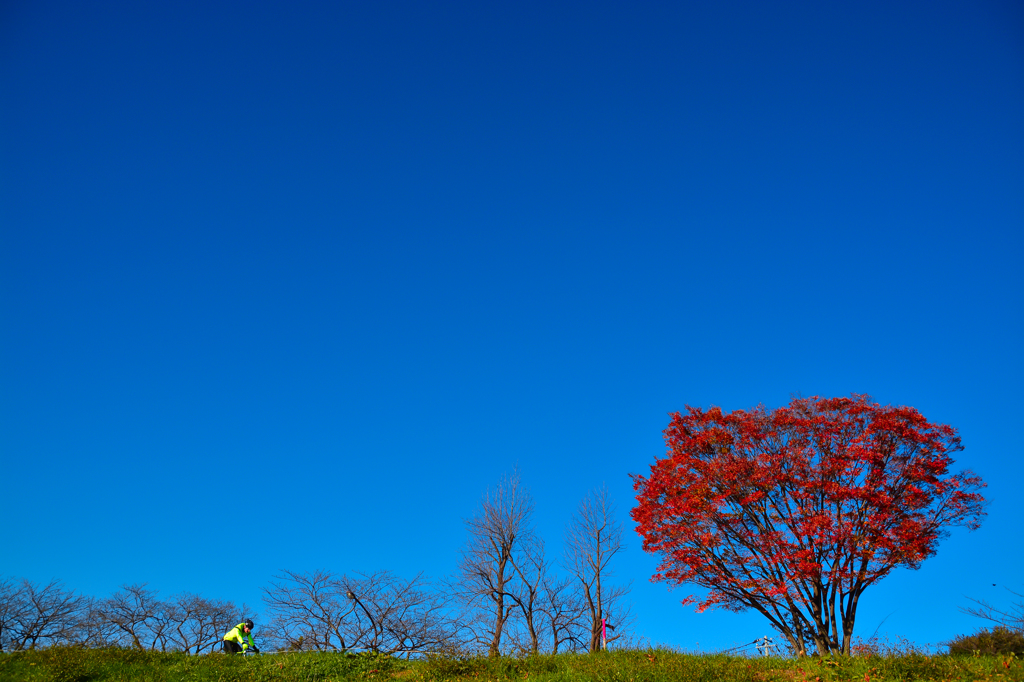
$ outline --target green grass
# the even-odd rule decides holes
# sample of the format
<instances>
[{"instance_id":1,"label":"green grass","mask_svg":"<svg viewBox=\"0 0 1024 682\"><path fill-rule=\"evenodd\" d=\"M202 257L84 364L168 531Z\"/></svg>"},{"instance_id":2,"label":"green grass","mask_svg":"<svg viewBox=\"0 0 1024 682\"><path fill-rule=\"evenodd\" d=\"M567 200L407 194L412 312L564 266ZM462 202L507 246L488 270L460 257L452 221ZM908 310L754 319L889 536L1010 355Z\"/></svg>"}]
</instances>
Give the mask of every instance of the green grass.
<instances>
[{"instance_id":1,"label":"green grass","mask_svg":"<svg viewBox=\"0 0 1024 682\"><path fill-rule=\"evenodd\" d=\"M117 649L92 650L68 648L51 649L0 654L0 682L324 682L364 680L371 682L606 682L798 682L930 680L992 680L1024 682L1024 662L1012 656L928 656L920 654L823 659L744 658L720 655L691 655L656 649L622 651L591 655L562 654L524 658L438 658L427 661L410 661L366 654L301 653L242 657L216 654L198 656Z\"/></svg>"}]
</instances>

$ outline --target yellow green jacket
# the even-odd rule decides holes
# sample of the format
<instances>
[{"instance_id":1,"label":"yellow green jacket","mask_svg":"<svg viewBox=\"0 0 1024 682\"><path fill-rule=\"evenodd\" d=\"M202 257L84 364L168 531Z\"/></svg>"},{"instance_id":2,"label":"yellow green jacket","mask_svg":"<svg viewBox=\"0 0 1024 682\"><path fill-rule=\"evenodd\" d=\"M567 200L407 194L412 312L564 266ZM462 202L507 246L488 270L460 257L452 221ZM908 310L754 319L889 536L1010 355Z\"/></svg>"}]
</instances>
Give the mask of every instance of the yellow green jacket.
<instances>
[{"instance_id":1,"label":"yellow green jacket","mask_svg":"<svg viewBox=\"0 0 1024 682\"><path fill-rule=\"evenodd\" d=\"M237 625L225 635L223 639L227 641L233 641L241 645L243 651L245 651L248 647L253 645L252 636L251 632L247 634L244 632L245 622L242 622ZM246 645L245 639L249 642Z\"/></svg>"}]
</instances>

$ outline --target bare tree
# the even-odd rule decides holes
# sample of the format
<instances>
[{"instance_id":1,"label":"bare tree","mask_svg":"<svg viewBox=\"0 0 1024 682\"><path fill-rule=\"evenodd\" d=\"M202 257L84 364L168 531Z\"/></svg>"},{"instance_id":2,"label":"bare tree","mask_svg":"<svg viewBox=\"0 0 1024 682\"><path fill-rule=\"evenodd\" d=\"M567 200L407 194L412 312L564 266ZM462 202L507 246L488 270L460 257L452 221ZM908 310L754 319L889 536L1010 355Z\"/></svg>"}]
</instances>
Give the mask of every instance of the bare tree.
<instances>
[{"instance_id":1,"label":"bare tree","mask_svg":"<svg viewBox=\"0 0 1024 682\"><path fill-rule=\"evenodd\" d=\"M116 642L116 633L104 625L98 614L98 601L81 596L72 613L60 614L60 595L53 589L46 595L46 588L40 589L24 580L0 579L0 651L32 646L32 642L25 639L33 630L42 631L36 641L51 644L75 644L98 647L110 645ZM65 623L52 623L54 615ZM30 598L33 591L37 593L34 603ZM39 613L40 608L51 613ZM51 607L56 607L57 613L53 613Z\"/></svg>"},{"instance_id":2,"label":"bare tree","mask_svg":"<svg viewBox=\"0 0 1024 682\"><path fill-rule=\"evenodd\" d=\"M264 590L271 618L267 636L284 649L344 650L362 648L389 654L410 653L457 645L459 626L449 612L449 599L421 575L405 580L387 571L349 576L320 571L307 574L283 571L271 588Z\"/></svg>"},{"instance_id":3,"label":"bare tree","mask_svg":"<svg viewBox=\"0 0 1024 682\"><path fill-rule=\"evenodd\" d=\"M344 585L346 596L355 602L359 608L354 612L349 628L353 641L362 647L388 654L405 653L450 648L458 644L458 626L449 612L449 597L437 589L420 574L409 580L402 579L386 570L371 574L362 574L347 580Z\"/></svg>"},{"instance_id":4,"label":"bare tree","mask_svg":"<svg viewBox=\"0 0 1024 682\"><path fill-rule=\"evenodd\" d=\"M518 577L514 564L514 557L526 543L532 542L533 534L531 526L533 502L522 486L517 471L501 480L495 490L486 492L477 515L466 521L469 538L461 557L453 587L454 593L478 614L467 625L474 629L477 643L486 646L489 656L496 657L502 653L502 638L508 623L518 605L513 596Z\"/></svg>"},{"instance_id":5,"label":"bare tree","mask_svg":"<svg viewBox=\"0 0 1024 682\"><path fill-rule=\"evenodd\" d=\"M114 626L104 620L102 613L102 600L87 598L88 605L84 610L77 626L71 634L70 638L65 643L73 645L94 648L118 646L120 634Z\"/></svg>"},{"instance_id":6,"label":"bare tree","mask_svg":"<svg viewBox=\"0 0 1024 682\"><path fill-rule=\"evenodd\" d=\"M991 621L1002 627L1024 633L1024 595L1007 588L1008 592L1021 600L1011 605L1004 611L983 600L968 598L978 606L975 607L962 607L958 609L963 613Z\"/></svg>"},{"instance_id":7,"label":"bare tree","mask_svg":"<svg viewBox=\"0 0 1024 682\"><path fill-rule=\"evenodd\" d=\"M167 634L175 648L188 653L199 653L208 646L211 650L221 641L223 636L237 621L238 608L232 603L227 601L210 600L194 594L184 593L172 597L168 609L171 631ZM249 612L243 608L242 613Z\"/></svg>"},{"instance_id":8,"label":"bare tree","mask_svg":"<svg viewBox=\"0 0 1024 682\"><path fill-rule=\"evenodd\" d=\"M583 621L587 608L583 601L581 591L575 589L575 579L570 577L556 578L546 577L542 585L540 602L538 608L544 614L551 645L551 653L556 654L562 646L571 651L586 651L589 644L589 626Z\"/></svg>"},{"instance_id":9,"label":"bare tree","mask_svg":"<svg viewBox=\"0 0 1024 682\"><path fill-rule=\"evenodd\" d=\"M174 627L178 618L177 605L173 602L159 601L149 626L152 638L150 649L164 651L177 649L174 639L175 632Z\"/></svg>"},{"instance_id":10,"label":"bare tree","mask_svg":"<svg viewBox=\"0 0 1024 682\"><path fill-rule=\"evenodd\" d=\"M152 633L152 627L159 611L163 608L157 597L157 591L146 589L146 584L122 585L120 590L98 604L96 614L118 634L124 645L137 649L155 648L155 639ZM147 646L152 641L152 647Z\"/></svg>"},{"instance_id":11,"label":"bare tree","mask_svg":"<svg viewBox=\"0 0 1024 682\"><path fill-rule=\"evenodd\" d=\"M15 645L16 625L25 618L27 606L23 587L21 583L12 579L0 579L0 651L7 650Z\"/></svg>"},{"instance_id":12,"label":"bare tree","mask_svg":"<svg viewBox=\"0 0 1024 682\"><path fill-rule=\"evenodd\" d=\"M265 602L268 607L270 622L265 636L276 639L278 643L290 647L301 641L300 647L304 649L342 651L349 649L352 643L347 639L345 621L357 606L352 600L347 599L343 589L344 578L340 582L331 572L319 570L308 573L301 573L284 570L271 583L271 587L263 589Z\"/></svg>"},{"instance_id":13,"label":"bare tree","mask_svg":"<svg viewBox=\"0 0 1024 682\"><path fill-rule=\"evenodd\" d=\"M167 601L159 599L158 592L147 588L146 584L126 585L106 599L98 601L90 614L90 626L95 632L91 637L93 641L112 643L141 650L179 650L188 653L198 653L207 646L212 649L231 626L239 621L239 609L232 602L204 599L198 595L186 593L173 596ZM242 614L248 609L243 605Z\"/></svg>"},{"instance_id":14,"label":"bare tree","mask_svg":"<svg viewBox=\"0 0 1024 682\"><path fill-rule=\"evenodd\" d=\"M508 595L518 608L522 617L523 631L517 639L517 648L520 652L536 655L539 651L539 634L545 612L541 607L543 587L548 571L543 540L531 533L523 537L519 547L512 553L512 566L518 579L517 583Z\"/></svg>"},{"instance_id":15,"label":"bare tree","mask_svg":"<svg viewBox=\"0 0 1024 682\"><path fill-rule=\"evenodd\" d=\"M13 596L16 601L13 605L10 620L5 629L9 633L8 642L12 650L33 649L42 644L54 644L72 641L74 633L90 606L90 600L65 589L60 581L53 580L44 587L23 579Z\"/></svg>"},{"instance_id":16,"label":"bare tree","mask_svg":"<svg viewBox=\"0 0 1024 682\"><path fill-rule=\"evenodd\" d=\"M619 604L624 596L629 591L629 587L611 587L605 582L612 574L608 566L613 557L623 549L621 525L614 519L614 509L605 486L586 495L570 523L565 536L565 567L577 580L590 617L589 650L593 653L602 649L602 621L611 620L613 604L616 610L613 634L609 641L619 638L624 634L626 614Z\"/></svg>"}]
</instances>

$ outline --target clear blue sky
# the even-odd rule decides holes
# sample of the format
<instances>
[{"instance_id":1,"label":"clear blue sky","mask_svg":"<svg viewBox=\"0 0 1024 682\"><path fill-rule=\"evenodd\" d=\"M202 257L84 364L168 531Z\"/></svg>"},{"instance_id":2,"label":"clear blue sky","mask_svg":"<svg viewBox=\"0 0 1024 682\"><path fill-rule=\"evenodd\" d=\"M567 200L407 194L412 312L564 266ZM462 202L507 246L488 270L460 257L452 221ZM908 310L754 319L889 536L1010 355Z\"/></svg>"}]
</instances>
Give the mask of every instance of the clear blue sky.
<instances>
[{"instance_id":1,"label":"clear blue sky","mask_svg":"<svg viewBox=\"0 0 1024 682\"><path fill-rule=\"evenodd\" d=\"M661 452L667 413L692 405L740 408L784 405L791 395L868 393L881 403L914 405L929 419L958 427L966 448L957 461L988 481L989 516L978 532L955 531L919 572L899 571L863 597L858 633L880 632L931 644L982 625L956 611L968 595L1006 601L1002 586L1023 590L1024 419L1024 7L1018 2L395 3L33 2L0 3L0 575L50 579L101 597L124 583L146 582L166 595L183 590L255 604L276 569L450 573L480 495L516 464L536 500L538 525L555 555L568 517L586 491L607 483L630 533L617 573L633 582L639 634L681 647L724 648L769 632L761 617L680 607L685 591L647 582L657 561L643 553L626 515L633 502L628 473L642 473Z\"/></svg>"}]
</instances>

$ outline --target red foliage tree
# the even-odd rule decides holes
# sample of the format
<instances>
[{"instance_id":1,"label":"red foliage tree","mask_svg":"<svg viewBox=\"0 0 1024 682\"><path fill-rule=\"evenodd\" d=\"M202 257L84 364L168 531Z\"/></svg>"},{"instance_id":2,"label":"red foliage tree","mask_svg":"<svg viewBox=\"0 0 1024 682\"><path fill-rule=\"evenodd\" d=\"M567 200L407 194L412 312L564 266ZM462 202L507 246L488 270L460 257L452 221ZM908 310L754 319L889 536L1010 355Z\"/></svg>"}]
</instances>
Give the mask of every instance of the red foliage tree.
<instances>
[{"instance_id":1,"label":"red foliage tree","mask_svg":"<svg viewBox=\"0 0 1024 682\"><path fill-rule=\"evenodd\" d=\"M638 504L631 512L645 549L663 557L654 580L695 584L709 590L698 611L715 605L737 611L752 608L763 614L801 656L812 643L820 654L849 653L859 599L865 589L899 566L914 568L936 551L938 541L954 525L978 528L984 500L976 491L985 485L969 471L950 475L951 454L963 449L955 428L929 422L912 407L879 406L862 395L847 398L797 398L784 408L768 411L763 407L730 413L688 407L686 414L675 413L665 433L668 452L651 467L650 477L633 475ZM692 595L682 603L697 602Z\"/></svg>"}]
</instances>

